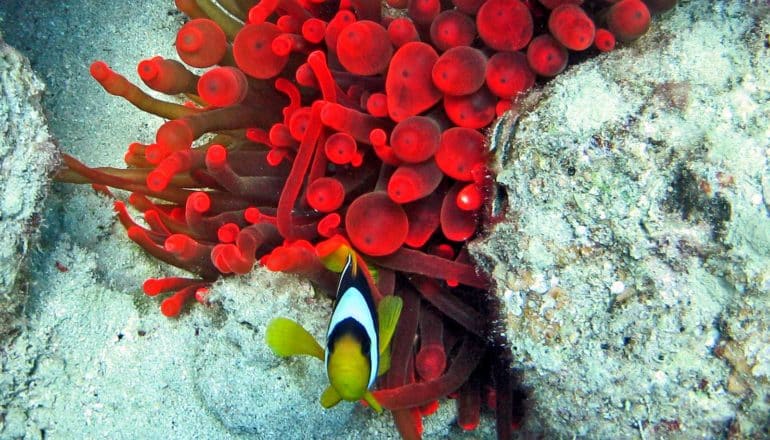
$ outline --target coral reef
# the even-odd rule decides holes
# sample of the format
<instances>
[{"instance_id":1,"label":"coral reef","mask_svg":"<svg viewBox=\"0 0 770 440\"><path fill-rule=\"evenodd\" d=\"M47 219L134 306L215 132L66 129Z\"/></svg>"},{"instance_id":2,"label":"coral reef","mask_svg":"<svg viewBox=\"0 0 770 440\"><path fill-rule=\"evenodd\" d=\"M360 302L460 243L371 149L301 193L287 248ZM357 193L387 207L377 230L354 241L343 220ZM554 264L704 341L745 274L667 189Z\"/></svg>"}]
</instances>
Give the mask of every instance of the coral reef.
<instances>
[{"instance_id":1,"label":"coral reef","mask_svg":"<svg viewBox=\"0 0 770 440\"><path fill-rule=\"evenodd\" d=\"M58 152L49 135L40 102L44 84L32 72L27 59L13 48L5 43L0 34L0 134L0 179L2 183L0 191L0 347L11 336L17 333L22 325L22 310L27 299L27 290L19 281L19 270L23 267L28 251L36 243L41 207L48 190L49 175L57 168Z\"/></svg>"},{"instance_id":2,"label":"coral reef","mask_svg":"<svg viewBox=\"0 0 770 440\"><path fill-rule=\"evenodd\" d=\"M556 438L765 438L770 435L768 369L770 266L769 154L768 145L770 80L767 6L737 1L713 2L682 2L669 16L634 45L580 65L549 83L517 116L500 122L493 132L500 183L505 187L510 208L507 220L497 225L486 240L472 251L490 264L500 297L505 304L508 337L531 404L523 430Z\"/></svg>"}]
</instances>

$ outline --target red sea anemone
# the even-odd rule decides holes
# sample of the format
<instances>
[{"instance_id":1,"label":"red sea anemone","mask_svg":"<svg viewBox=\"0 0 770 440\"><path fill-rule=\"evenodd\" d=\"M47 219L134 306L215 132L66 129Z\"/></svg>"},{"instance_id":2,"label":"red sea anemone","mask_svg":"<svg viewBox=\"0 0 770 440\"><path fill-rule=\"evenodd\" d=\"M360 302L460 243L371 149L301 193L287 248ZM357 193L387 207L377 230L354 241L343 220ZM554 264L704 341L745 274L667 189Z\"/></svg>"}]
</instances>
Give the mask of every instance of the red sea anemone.
<instances>
[{"instance_id":1,"label":"red sea anemone","mask_svg":"<svg viewBox=\"0 0 770 440\"><path fill-rule=\"evenodd\" d=\"M124 158L129 168L91 168L66 155L59 180L129 190L128 203L143 215L142 225L132 218L124 202L115 202L115 209L130 238L159 260L193 272L197 277L150 279L143 285L146 295L170 294L161 303L161 313L177 317L192 299L205 303L208 285L220 275L248 273L255 264L301 275L333 293L337 275L327 269L329 260L340 247L350 245L376 270L379 292L401 296L406 304L393 341L392 367L375 394L384 407L392 410L401 435L407 438L419 437L422 416L434 410L438 399L451 395L457 398L460 427L472 430L478 423L482 400L496 412L498 435L506 439L522 416L507 355L490 338L490 302L484 294L488 282L469 257L465 244L479 232L491 180L484 129L541 77L555 76L566 67L569 50L588 50L594 41L596 17L606 17L607 30L596 31L596 46L604 51L614 47L611 31L621 42L639 37L649 26L647 9L640 0L622 0L611 6L589 1L454 0L453 5L435 0L388 1L391 6L406 9L406 18L382 17L379 0L236 0L225 2L177 0L177 6L191 18L180 30L175 44L181 61L192 67L206 69L201 75L177 61L155 57L139 63L138 75L147 86L164 94L184 96L184 104L153 98L100 61L93 63L90 74L109 92L167 120L158 130L154 142L131 144Z\"/></svg>"}]
</instances>

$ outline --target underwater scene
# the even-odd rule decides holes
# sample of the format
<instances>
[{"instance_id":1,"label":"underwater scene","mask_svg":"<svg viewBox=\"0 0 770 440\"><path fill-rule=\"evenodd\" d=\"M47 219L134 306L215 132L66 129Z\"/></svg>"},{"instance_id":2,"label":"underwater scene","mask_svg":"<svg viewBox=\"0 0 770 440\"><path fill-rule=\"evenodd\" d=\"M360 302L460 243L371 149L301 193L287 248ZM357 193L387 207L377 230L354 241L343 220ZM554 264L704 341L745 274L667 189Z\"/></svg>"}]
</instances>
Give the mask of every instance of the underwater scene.
<instances>
[{"instance_id":1,"label":"underwater scene","mask_svg":"<svg viewBox=\"0 0 770 440\"><path fill-rule=\"evenodd\" d=\"M0 0L0 439L770 439L770 2L762 0L182 0L92 1Z\"/></svg>"}]
</instances>

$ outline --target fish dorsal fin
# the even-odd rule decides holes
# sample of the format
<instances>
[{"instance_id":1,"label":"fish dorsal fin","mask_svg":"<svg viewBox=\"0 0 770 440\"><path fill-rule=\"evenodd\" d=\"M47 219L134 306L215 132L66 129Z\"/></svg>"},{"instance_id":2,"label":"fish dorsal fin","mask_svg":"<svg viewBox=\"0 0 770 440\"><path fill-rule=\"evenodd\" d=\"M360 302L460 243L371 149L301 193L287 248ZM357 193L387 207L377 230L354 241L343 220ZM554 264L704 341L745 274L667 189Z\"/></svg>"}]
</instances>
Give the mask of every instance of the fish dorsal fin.
<instances>
[{"instance_id":1,"label":"fish dorsal fin","mask_svg":"<svg viewBox=\"0 0 770 440\"><path fill-rule=\"evenodd\" d=\"M323 407L328 409L338 404L342 399L338 392L330 385L324 391L320 398L320 402Z\"/></svg>"},{"instance_id":2,"label":"fish dorsal fin","mask_svg":"<svg viewBox=\"0 0 770 440\"><path fill-rule=\"evenodd\" d=\"M403 305L403 301L399 297L392 295L387 295L381 300L377 308L379 327L379 347L381 355L388 349L391 339L395 331Z\"/></svg>"},{"instance_id":3,"label":"fish dorsal fin","mask_svg":"<svg viewBox=\"0 0 770 440\"><path fill-rule=\"evenodd\" d=\"M266 343L276 355L283 357L298 355L308 355L324 361L324 351L312 335L299 324L292 320L287 318L280 317L272 320L268 325L266 333Z\"/></svg>"}]
</instances>

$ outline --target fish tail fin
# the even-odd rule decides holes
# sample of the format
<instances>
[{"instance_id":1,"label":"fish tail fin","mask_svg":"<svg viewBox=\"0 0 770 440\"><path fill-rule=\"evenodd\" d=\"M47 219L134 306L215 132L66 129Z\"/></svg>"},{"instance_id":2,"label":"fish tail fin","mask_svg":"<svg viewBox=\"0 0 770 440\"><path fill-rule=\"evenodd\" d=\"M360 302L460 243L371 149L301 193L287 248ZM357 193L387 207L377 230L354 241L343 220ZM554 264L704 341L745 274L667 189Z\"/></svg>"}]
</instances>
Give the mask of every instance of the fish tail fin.
<instances>
[{"instance_id":1,"label":"fish tail fin","mask_svg":"<svg viewBox=\"0 0 770 440\"><path fill-rule=\"evenodd\" d=\"M307 355L315 357L323 361L324 359L324 351L312 335L299 324L294 321L287 318L280 317L272 320L268 325L266 333L266 343L276 355L283 357L298 355Z\"/></svg>"}]
</instances>

